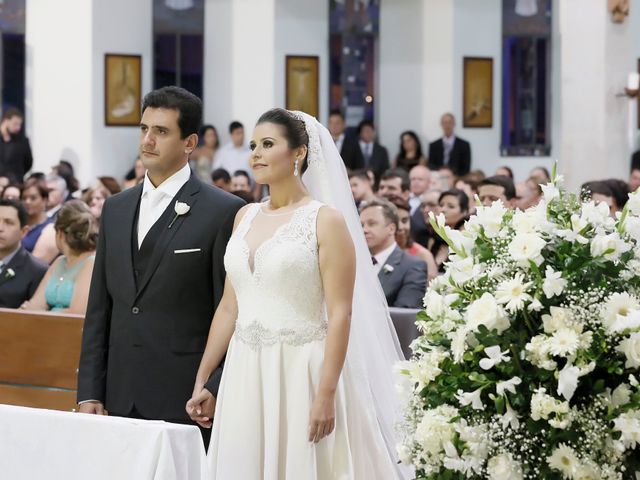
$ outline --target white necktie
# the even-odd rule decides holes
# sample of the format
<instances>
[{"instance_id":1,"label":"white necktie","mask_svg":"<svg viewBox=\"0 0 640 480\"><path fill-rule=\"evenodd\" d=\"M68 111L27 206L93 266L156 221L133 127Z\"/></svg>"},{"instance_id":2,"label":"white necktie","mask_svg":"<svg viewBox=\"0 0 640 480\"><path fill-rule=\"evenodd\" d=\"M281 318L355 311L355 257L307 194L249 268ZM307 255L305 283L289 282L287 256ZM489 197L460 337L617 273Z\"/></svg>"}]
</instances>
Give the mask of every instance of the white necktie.
<instances>
[{"instance_id":1,"label":"white necktie","mask_svg":"<svg viewBox=\"0 0 640 480\"><path fill-rule=\"evenodd\" d=\"M149 190L145 195L145 203L144 208L141 208L138 222L139 226L138 231L138 247L140 248L144 239L149 231L162 214L162 212L158 212L157 209L158 205L164 197L165 193L157 188L153 190Z\"/></svg>"}]
</instances>

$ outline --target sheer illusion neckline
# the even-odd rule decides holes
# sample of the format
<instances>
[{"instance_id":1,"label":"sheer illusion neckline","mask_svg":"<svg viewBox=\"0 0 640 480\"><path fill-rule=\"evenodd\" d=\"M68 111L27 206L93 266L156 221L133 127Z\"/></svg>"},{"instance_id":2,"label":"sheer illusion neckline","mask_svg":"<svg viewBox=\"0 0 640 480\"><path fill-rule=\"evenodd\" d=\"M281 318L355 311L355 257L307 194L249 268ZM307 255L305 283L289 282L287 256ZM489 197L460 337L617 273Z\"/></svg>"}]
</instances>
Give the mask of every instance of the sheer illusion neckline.
<instances>
[{"instance_id":1,"label":"sheer illusion neckline","mask_svg":"<svg viewBox=\"0 0 640 480\"><path fill-rule=\"evenodd\" d=\"M241 236L241 240L243 244L246 257L246 264L251 275L255 277L259 267L259 263L264 250L271 244L276 241L283 231L292 225L294 221L301 211L313 203L313 198L303 204L298 206L289 212L277 214L269 214L264 212L262 207L266 202L256 204L255 210L247 220L247 225ZM272 234L259 243L252 254L251 248L246 238L250 231L254 220L257 214L262 214L268 217L280 217L288 214L292 217L274 229Z\"/></svg>"}]
</instances>

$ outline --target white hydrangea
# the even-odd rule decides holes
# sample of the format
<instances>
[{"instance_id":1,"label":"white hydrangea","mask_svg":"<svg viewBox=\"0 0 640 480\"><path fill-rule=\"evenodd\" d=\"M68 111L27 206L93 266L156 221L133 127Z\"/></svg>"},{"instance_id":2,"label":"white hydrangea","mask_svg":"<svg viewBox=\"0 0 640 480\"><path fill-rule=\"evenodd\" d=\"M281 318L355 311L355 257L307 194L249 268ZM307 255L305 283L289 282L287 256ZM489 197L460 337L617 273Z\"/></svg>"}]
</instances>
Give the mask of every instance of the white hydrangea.
<instances>
[{"instance_id":1,"label":"white hydrangea","mask_svg":"<svg viewBox=\"0 0 640 480\"><path fill-rule=\"evenodd\" d=\"M548 338L546 335L537 335L532 338L529 343L526 344L525 348L527 360L537 367L547 370L552 371L557 368L557 363L550 358L550 352Z\"/></svg>"},{"instance_id":2,"label":"white hydrangea","mask_svg":"<svg viewBox=\"0 0 640 480\"><path fill-rule=\"evenodd\" d=\"M427 410L418 425L415 432L414 437L424 452L433 457L437 457L443 451L444 443L452 441L456 433L455 426L450 420L458 416L458 410L454 407L447 405L442 405L434 409Z\"/></svg>"},{"instance_id":3,"label":"white hydrangea","mask_svg":"<svg viewBox=\"0 0 640 480\"><path fill-rule=\"evenodd\" d=\"M426 386L435 380L441 373L440 365L444 359L450 355L442 349L434 349L424 354L417 361L405 362L401 362L401 371L408 375L412 383L417 384L416 390L420 391Z\"/></svg>"},{"instance_id":4,"label":"white hydrangea","mask_svg":"<svg viewBox=\"0 0 640 480\"><path fill-rule=\"evenodd\" d=\"M546 388L540 388L532 395L531 402L531 418L536 421L542 419L547 420L550 425L556 428L566 428L570 425L570 421L566 416L570 410L568 402L558 400L551 396L546 394Z\"/></svg>"}]
</instances>

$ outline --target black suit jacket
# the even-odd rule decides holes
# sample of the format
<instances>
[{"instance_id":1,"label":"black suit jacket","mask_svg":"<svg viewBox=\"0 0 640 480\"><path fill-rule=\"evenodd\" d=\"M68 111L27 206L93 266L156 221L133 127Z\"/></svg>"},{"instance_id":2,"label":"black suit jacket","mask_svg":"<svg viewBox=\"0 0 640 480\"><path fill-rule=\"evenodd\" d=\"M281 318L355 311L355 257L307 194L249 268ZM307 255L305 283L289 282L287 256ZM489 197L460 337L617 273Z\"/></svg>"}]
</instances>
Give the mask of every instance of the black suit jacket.
<instances>
[{"instance_id":1,"label":"black suit jacket","mask_svg":"<svg viewBox=\"0 0 640 480\"><path fill-rule=\"evenodd\" d=\"M48 266L31 255L24 247L21 247L0 275L0 307L7 308L19 308L22 303L32 297L40 283L47 270ZM10 269L14 272L13 277L9 272Z\"/></svg>"},{"instance_id":2,"label":"black suit jacket","mask_svg":"<svg viewBox=\"0 0 640 480\"><path fill-rule=\"evenodd\" d=\"M236 213L243 204L241 200L214 187L204 184L193 175L171 203L177 200L186 203L191 207L188 213L178 217L169 229L169 224L175 215L163 216L159 221L165 222L143 276L135 282L132 261L132 233L142 189L142 184L109 198L104 205L83 336L78 381L78 402L91 399L102 401L110 412L127 415L135 407L144 418L188 421L184 407L192 392L196 373L205 347L213 314L222 296L225 276L223 258ZM206 385L216 395L222 371L217 371ZM190 253L174 253L186 249L199 249Z\"/></svg>"},{"instance_id":3,"label":"black suit jacket","mask_svg":"<svg viewBox=\"0 0 640 480\"><path fill-rule=\"evenodd\" d=\"M12 183L22 183L25 174L31 169L33 161L32 154L28 138L22 135L17 135L12 137L10 141L6 143L0 139L0 176L5 176L9 178Z\"/></svg>"},{"instance_id":4,"label":"black suit jacket","mask_svg":"<svg viewBox=\"0 0 640 480\"><path fill-rule=\"evenodd\" d=\"M640 169L640 150L634 152L631 158L631 169Z\"/></svg>"},{"instance_id":5,"label":"black suit jacket","mask_svg":"<svg viewBox=\"0 0 640 480\"><path fill-rule=\"evenodd\" d=\"M341 152L346 167L352 171L365 168L365 160L357 138L345 138ZM367 168L371 168L375 175L377 181L384 172L390 168L388 153L385 147L374 141L371 157Z\"/></svg>"},{"instance_id":6,"label":"black suit jacket","mask_svg":"<svg viewBox=\"0 0 640 480\"><path fill-rule=\"evenodd\" d=\"M449 161L446 166L450 167L456 176L462 176L469 173L471 164L471 151L470 144L466 141L456 136L454 144L449 157ZM444 156L444 147L442 138L441 138L429 144L428 164L430 168L436 169L443 166Z\"/></svg>"},{"instance_id":7,"label":"black suit jacket","mask_svg":"<svg viewBox=\"0 0 640 480\"><path fill-rule=\"evenodd\" d=\"M425 262L419 259L406 254L402 249L396 247L383 266L378 275L382 287L390 307L413 308L422 308L427 286L427 266Z\"/></svg>"}]
</instances>

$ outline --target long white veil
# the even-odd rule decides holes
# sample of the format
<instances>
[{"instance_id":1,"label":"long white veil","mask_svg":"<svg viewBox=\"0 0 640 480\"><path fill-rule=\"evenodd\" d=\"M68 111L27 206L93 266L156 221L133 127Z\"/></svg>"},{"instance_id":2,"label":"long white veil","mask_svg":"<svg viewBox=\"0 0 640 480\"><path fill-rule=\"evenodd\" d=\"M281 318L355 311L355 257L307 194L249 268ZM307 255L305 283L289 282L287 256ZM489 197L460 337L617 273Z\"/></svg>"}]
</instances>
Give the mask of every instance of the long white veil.
<instances>
[{"instance_id":1,"label":"long white veil","mask_svg":"<svg viewBox=\"0 0 640 480\"><path fill-rule=\"evenodd\" d=\"M312 197L338 210L343 214L353 241L356 253L356 274L349 344L345 367L356 387L355 393L370 419L378 424L391 461L397 463L396 446L398 442L395 429L401 415L393 365L404 358L388 309L386 298L372 265L371 258L352 195L346 169L329 131L313 117L302 112L290 112L304 122L309 137L308 158L308 167L302 178ZM396 469L399 478L413 478L411 469L396 464Z\"/></svg>"}]
</instances>

